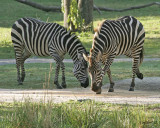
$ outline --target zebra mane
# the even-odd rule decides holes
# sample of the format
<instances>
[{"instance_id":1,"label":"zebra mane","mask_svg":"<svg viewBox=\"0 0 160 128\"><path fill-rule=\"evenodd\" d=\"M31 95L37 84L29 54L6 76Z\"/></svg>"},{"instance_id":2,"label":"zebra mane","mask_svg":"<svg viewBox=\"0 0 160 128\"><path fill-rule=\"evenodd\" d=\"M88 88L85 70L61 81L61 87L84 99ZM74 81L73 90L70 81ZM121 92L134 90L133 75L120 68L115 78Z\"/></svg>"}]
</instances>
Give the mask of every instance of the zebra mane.
<instances>
[{"instance_id":1,"label":"zebra mane","mask_svg":"<svg viewBox=\"0 0 160 128\"><path fill-rule=\"evenodd\" d=\"M94 49L92 47L90 50L90 57L93 57L94 51Z\"/></svg>"},{"instance_id":2,"label":"zebra mane","mask_svg":"<svg viewBox=\"0 0 160 128\"><path fill-rule=\"evenodd\" d=\"M79 45L81 48L82 49L78 52L82 53L80 54L85 53L87 56L89 53L89 51L88 53L86 49L83 45L82 42L81 42L76 34L69 30L68 32L66 28L65 30L67 31L65 33L61 34L62 37L62 35L67 33L67 35L71 37L72 35L72 40L76 40L77 44L81 44Z\"/></svg>"},{"instance_id":3,"label":"zebra mane","mask_svg":"<svg viewBox=\"0 0 160 128\"><path fill-rule=\"evenodd\" d=\"M106 20L103 21L99 23L98 22L98 26L95 30L94 28L95 33L93 39L93 40L99 37L99 34L102 26ZM95 42L93 42L92 45L92 50L91 48L90 53L91 51L95 51L93 50L94 48ZM92 52L92 53L93 53L94 52Z\"/></svg>"},{"instance_id":4,"label":"zebra mane","mask_svg":"<svg viewBox=\"0 0 160 128\"><path fill-rule=\"evenodd\" d=\"M103 24L106 20L101 21L103 22L98 23L98 26L95 30L94 28L95 35L97 32L97 35L100 31Z\"/></svg>"},{"instance_id":5,"label":"zebra mane","mask_svg":"<svg viewBox=\"0 0 160 128\"><path fill-rule=\"evenodd\" d=\"M42 24L46 24L46 22L42 21L41 20L30 17L26 19L30 19L33 20Z\"/></svg>"},{"instance_id":6,"label":"zebra mane","mask_svg":"<svg viewBox=\"0 0 160 128\"><path fill-rule=\"evenodd\" d=\"M77 38L78 43L80 43L83 48L84 49L86 54L89 54L86 49L83 45L82 42L81 42L76 34L70 31L68 31L70 36L73 36L73 39L76 40Z\"/></svg>"},{"instance_id":7,"label":"zebra mane","mask_svg":"<svg viewBox=\"0 0 160 128\"><path fill-rule=\"evenodd\" d=\"M78 35L74 35L76 34L71 32L71 31L68 31L68 32L71 37L72 35L74 39L78 39L79 43L80 41L77 36Z\"/></svg>"},{"instance_id":8,"label":"zebra mane","mask_svg":"<svg viewBox=\"0 0 160 128\"><path fill-rule=\"evenodd\" d=\"M104 23L106 20L103 20L103 21L99 23L97 28L93 30L95 31L95 32L93 40L97 40L95 39L98 38L102 27ZM96 54L94 47L95 47L95 41L93 41L92 46L92 48L90 50L90 56L95 57L97 56L97 52Z\"/></svg>"}]
</instances>

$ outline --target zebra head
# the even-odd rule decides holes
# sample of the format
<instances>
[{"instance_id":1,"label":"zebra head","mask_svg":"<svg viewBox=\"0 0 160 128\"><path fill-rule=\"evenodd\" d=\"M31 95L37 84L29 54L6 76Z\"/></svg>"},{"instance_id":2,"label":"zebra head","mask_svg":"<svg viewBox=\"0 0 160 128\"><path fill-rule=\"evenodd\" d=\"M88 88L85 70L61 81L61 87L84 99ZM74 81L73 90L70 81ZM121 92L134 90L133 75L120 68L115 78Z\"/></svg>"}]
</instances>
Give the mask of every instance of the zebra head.
<instances>
[{"instance_id":1,"label":"zebra head","mask_svg":"<svg viewBox=\"0 0 160 128\"><path fill-rule=\"evenodd\" d=\"M88 66L86 61L83 57L81 53L78 53L78 60L74 65L73 71L74 75L80 82L82 87L84 87L84 88L88 87L89 83L88 72Z\"/></svg>"},{"instance_id":2,"label":"zebra head","mask_svg":"<svg viewBox=\"0 0 160 128\"><path fill-rule=\"evenodd\" d=\"M99 62L100 54L98 54L97 58L94 57L90 55L91 56L85 56L87 55L83 54L84 59L87 61L88 61L89 65L88 70L91 80L91 87L92 91L97 92L95 93L99 94L101 93L102 81L102 77L103 79L102 74L102 69Z\"/></svg>"}]
</instances>

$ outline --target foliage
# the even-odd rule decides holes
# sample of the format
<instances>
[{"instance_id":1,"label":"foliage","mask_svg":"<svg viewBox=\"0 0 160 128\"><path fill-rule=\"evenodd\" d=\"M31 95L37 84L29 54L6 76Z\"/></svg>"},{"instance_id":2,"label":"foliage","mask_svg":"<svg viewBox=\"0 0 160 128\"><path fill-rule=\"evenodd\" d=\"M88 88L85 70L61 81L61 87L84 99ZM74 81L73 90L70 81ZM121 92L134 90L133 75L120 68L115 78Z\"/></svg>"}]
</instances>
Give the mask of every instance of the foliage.
<instances>
[{"instance_id":1,"label":"foliage","mask_svg":"<svg viewBox=\"0 0 160 128\"><path fill-rule=\"evenodd\" d=\"M61 11L64 13L65 12L64 7L64 0L61 0Z\"/></svg>"},{"instance_id":2,"label":"foliage","mask_svg":"<svg viewBox=\"0 0 160 128\"><path fill-rule=\"evenodd\" d=\"M83 20L80 12L78 8L78 5L76 0L72 0L71 3L70 8L70 12L68 16L69 29L72 30L73 29L81 31L84 29L84 18Z\"/></svg>"}]
</instances>

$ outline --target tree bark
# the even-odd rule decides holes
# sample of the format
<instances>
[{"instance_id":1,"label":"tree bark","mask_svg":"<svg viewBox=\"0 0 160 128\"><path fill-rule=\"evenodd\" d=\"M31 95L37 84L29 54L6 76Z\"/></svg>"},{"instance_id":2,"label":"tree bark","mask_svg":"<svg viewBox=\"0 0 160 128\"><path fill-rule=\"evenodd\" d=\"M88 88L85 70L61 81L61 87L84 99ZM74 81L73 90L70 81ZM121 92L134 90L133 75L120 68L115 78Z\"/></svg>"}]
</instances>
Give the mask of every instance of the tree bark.
<instances>
[{"instance_id":1,"label":"tree bark","mask_svg":"<svg viewBox=\"0 0 160 128\"><path fill-rule=\"evenodd\" d=\"M64 6L63 4L64 8L64 27L67 28L68 28L69 24L67 21L68 20L68 16L70 11L70 6L71 0L63 0Z\"/></svg>"},{"instance_id":2,"label":"tree bark","mask_svg":"<svg viewBox=\"0 0 160 128\"><path fill-rule=\"evenodd\" d=\"M80 11L82 18L83 19L85 20L85 24L86 26L92 23L93 19L93 0L79 0L78 3L78 7Z\"/></svg>"}]
</instances>

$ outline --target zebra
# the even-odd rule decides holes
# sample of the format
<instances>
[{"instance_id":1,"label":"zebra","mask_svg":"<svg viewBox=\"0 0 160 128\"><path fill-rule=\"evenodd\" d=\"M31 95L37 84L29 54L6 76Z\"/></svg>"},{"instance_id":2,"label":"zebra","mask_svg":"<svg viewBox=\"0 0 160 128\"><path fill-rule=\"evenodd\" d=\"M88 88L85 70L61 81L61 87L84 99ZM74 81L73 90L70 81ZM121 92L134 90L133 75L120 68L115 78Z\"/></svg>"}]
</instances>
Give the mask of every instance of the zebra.
<instances>
[{"instance_id":1,"label":"zebra","mask_svg":"<svg viewBox=\"0 0 160 128\"><path fill-rule=\"evenodd\" d=\"M144 48L143 48L145 36L145 32L142 24L135 18L131 16L125 16L115 20L106 20L101 23L95 33L92 45L92 47L90 50L90 55L87 55L83 54L85 60L89 62L89 66L88 68L89 74L91 78L91 89L98 94L100 94L101 93L102 81L103 78L106 73L107 72L110 83L110 86L108 92L114 92L114 82L112 79L110 67L115 57L119 55L125 55L133 59L132 62L132 79L129 91L134 91L135 81L135 73L139 79L143 79L143 75L144 74L140 73L139 67L143 61L144 55ZM105 66L103 67L101 66L101 62Z\"/></svg>"},{"instance_id":2,"label":"zebra","mask_svg":"<svg viewBox=\"0 0 160 128\"><path fill-rule=\"evenodd\" d=\"M87 72L88 66L88 65L82 54L87 54L87 52L85 48L75 34L73 34L69 31L68 31L62 26L56 23L48 23L32 18L22 18L14 22L12 27L11 34L11 38L13 43L15 54L16 61L17 75L17 80L19 85L23 84L23 83L25 76L25 71L24 64L25 60L31 56L31 55L42 56L50 56L55 60L56 64L55 76L54 83L58 89L65 88L66 88L65 73L65 67L63 62L64 56L67 52L69 54L72 59L74 64L73 71L74 75L78 80L81 84L82 87L86 88L89 84L88 71ZM60 85L58 81L58 77L60 68L62 69L62 84Z\"/></svg>"}]
</instances>

